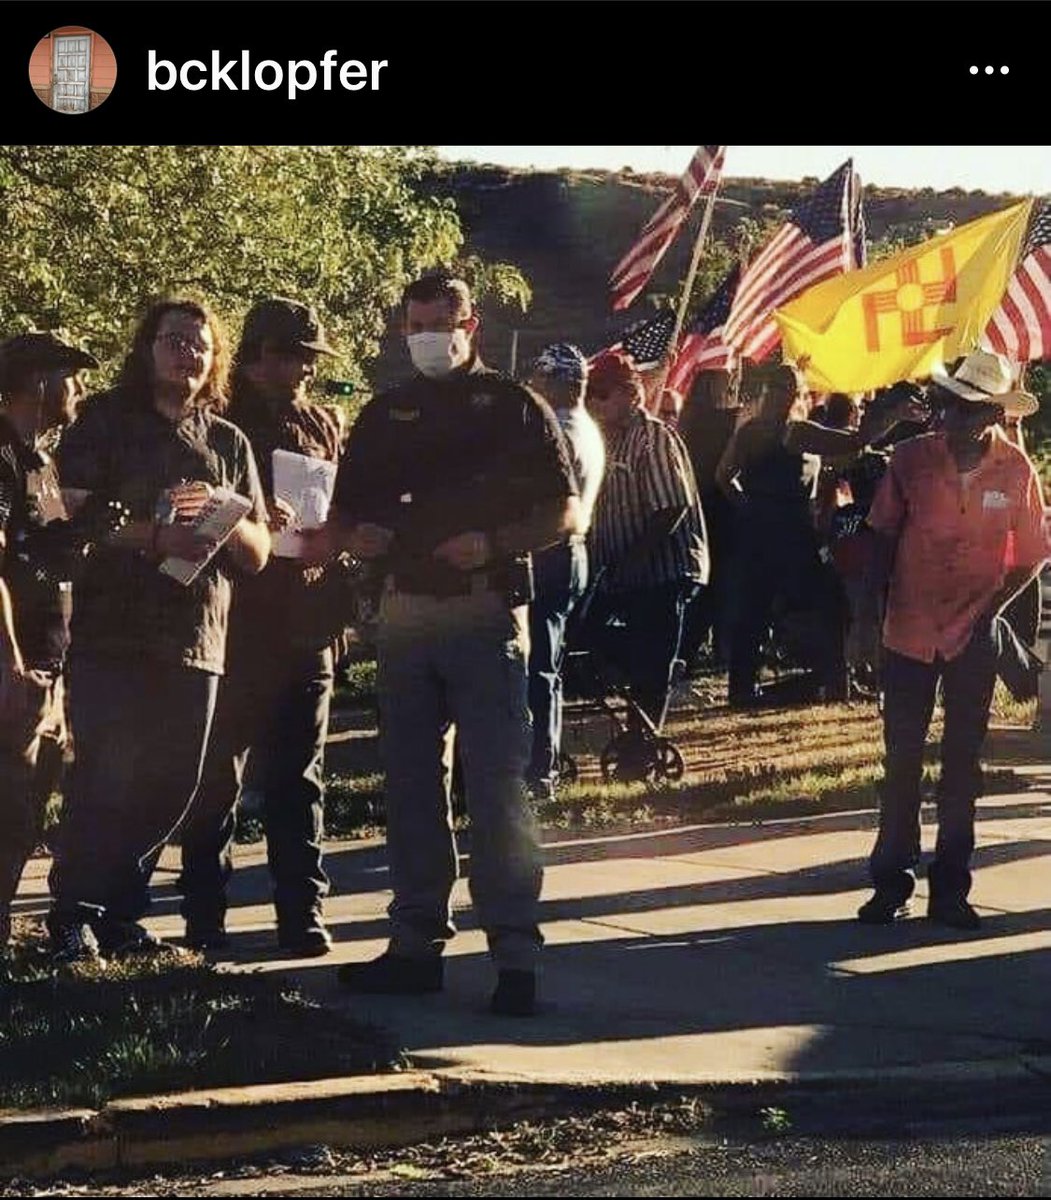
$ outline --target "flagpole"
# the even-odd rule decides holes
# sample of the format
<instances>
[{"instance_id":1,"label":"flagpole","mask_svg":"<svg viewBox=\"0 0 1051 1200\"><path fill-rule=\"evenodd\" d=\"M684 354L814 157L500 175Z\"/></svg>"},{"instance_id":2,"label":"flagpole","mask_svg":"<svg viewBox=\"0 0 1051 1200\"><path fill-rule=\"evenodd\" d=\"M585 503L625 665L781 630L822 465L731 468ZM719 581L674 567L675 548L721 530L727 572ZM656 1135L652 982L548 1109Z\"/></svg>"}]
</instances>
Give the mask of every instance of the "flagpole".
<instances>
[{"instance_id":1,"label":"flagpole","mask_svg":"<svg viewBox=\"0 0 1051 1200\"><path fill-rule=\"evenodd\" d=\"M660 399L678 344L708 231L718 190L718 181L710 194L703 213L700 227L694 246L687 276L679 304L674 328L658 374L653 393L654 411L659 409Z\"/></svg>"},{"instance_id":2,"label":"flagpole","mask_svg":"<svg viewBox=\"0 0 1051 1200\"><path fill-rule=\"evenodd\" d=\"M1018 267L1025 257L1025 243L1028 226L1033 221L1033 209L1035 202L1035 194L1031 192L1027 196L1030 206L1027 222L1027 230L1023 232L1023 239L1019 251ZM1014 373L1014 385L1025 391L1025 376L1027 365L1027 361L1020 361L1015 364L1016 369ZM1019 441L1021 441L1021 421L1018 425ZM1024 450L1024 444L1018 447Z\"/></svg>"}]
</instances>

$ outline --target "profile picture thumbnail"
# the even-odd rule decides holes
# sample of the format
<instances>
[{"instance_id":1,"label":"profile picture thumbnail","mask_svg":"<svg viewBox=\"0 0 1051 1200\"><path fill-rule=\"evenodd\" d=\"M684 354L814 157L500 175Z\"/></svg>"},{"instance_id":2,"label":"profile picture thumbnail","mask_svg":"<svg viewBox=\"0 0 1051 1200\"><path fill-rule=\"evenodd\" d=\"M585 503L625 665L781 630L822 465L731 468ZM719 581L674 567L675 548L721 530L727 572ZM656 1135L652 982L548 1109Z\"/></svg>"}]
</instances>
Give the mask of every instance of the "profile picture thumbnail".
<instances>
[{"instance_id":1,"label":"profile picture thumbnail","mask_svg":"<svg viewBox=\"0 0 1051 1200\"><path fill-rule=\"evenodd\" d=\"M30 83L37 97L53 110L64 113L82 113L96 108L108 98L115 84L117 72L116 58L108 42L98 33L85 27L63 26L43 36L32 51L29 66Z\"/></svg>"}]
</instances>

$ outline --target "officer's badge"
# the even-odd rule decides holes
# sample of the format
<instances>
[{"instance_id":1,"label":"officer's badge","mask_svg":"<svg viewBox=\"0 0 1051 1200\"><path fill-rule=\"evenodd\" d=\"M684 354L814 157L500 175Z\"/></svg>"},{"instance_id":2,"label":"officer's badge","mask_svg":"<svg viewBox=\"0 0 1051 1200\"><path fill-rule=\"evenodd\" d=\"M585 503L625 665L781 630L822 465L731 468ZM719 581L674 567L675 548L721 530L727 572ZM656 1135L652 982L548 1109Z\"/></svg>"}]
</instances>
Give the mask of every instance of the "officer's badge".
<instances>
[{"instance_id":1,"label":"officer's badge","mask_svg":"<svg viewBox=\"0 0 1051 1200\"><path fill-rule=\"evenodd\" d=\"M470 403L472 408L478 411L483 411L489 409L493 404L495 397L489 393L482 392L472 395Z\"/></svg>"}]
</instances>

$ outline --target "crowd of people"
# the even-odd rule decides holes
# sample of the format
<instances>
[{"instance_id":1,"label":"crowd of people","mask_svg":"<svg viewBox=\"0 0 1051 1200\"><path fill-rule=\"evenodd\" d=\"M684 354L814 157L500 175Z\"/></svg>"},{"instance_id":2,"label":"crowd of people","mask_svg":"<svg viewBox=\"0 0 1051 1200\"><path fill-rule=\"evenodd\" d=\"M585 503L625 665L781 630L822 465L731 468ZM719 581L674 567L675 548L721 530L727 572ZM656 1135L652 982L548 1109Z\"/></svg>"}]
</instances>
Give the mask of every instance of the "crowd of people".
<instances>
[{"instance_id":1,"label":"crowd of people","mask_svg":"<svg viewBox=\"0 0 1051 1200\"><path fill-rule=\"evenodd\" d=\"M389 948L377 959L341 966L339 981L356 993L427 993L443 987L443 947L455 933L450 900L459 865L449 801L454 739L470 821L470 892L497 970L493 1012L526 1016L536 1011L542 871L535 807L559 788L564 666L570 624L587 596L588 628L617 628L609 648L625 690L652 730L663 728L676 683L705 659L729 669L729 705L744 709L785 700L763 671L772 654L791 655L814 701L882 695L887 770L863 923L891 922L906 910L919 858L919 806L924 747L940 682L945 715L929 917L960 929L979 924L967 900L980 753L997 672L1025 684L1035 671L1024 598L1048 552L1039 479L1021 444L1020 421L1036 409L1000 356L980 351L921 386L901 384L873 397L810 396L794 367L770 369L753 404L686 400L617 350L589 359L568 341L547 346L519 382L487 368L478 352L479 317L465 283L434 274L407 287L399 314L414 373L369 401L348 431L332 409L309 398L320 356L336 354L310 305L275 296L252 307L232 360L218 318L197 300L162 300L144 314L114 388L86 398L83 374L99 362L55 333L19 334L0 345L0 772L0 941L9 938L11 902L74 738L54 847L48 927L56 963L88 962L157 948L145 925L152 873L166 843L180 844L185 943L206 952L226 946L226 893L237 804L248 773L261 800L280 950L296 957L326 954L323 763L338 634L353 616L346 564L359 564L376 601L377 686L391 888ZM276 490L273 465L278 451L327 464L335 476L327 521L313 526ZM244 498L232 525L221 532L207 518L218 494ZM271 552L293 530L297 552Z\"/></svg>"}]
</instances>

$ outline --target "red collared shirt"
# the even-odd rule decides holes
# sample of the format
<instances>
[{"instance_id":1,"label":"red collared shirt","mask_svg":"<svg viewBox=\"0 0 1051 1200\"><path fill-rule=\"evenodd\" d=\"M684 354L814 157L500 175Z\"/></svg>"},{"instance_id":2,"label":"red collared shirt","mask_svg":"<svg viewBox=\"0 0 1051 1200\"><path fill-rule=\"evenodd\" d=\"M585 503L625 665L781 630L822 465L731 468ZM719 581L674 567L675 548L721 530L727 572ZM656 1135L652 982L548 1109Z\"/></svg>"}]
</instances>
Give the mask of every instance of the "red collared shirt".
<instances>
[{"instance_id":1,"label":"red collared shirt","mask_svg":"<svg viewBox=\"0 0 1051 1200\"><path fill-rule=\"evenodd\" d=\"M942 434L923 435L898 445L869 512L868 523L878 532L896 539L897 547L883 631L883 644L894 652L923 662L955 658L967 646L978 618L989 608L1009 569L1032 568L1051 555L1043 524L1044 509L1039 479L1029 458L995 430L986 453L976 468L961 474Z\"/></svg>"}]
</instances>

